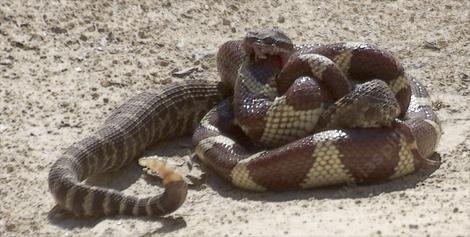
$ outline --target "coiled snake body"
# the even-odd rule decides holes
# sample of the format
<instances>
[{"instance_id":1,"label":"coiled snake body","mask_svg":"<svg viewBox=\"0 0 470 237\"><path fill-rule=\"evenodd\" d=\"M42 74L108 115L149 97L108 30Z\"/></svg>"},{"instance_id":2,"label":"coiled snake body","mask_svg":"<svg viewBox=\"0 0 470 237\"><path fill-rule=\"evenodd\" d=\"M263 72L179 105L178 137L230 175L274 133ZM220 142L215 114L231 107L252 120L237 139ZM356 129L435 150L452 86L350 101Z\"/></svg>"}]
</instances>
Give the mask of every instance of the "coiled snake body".
<instances>
[{"instance_id":1,"label":"coiled snake body","mask_svg":"<svg viewBox=\"0 0 470 237\"><path fill-rule=\"evenodd\" d=\"M157 197L137 198L117 191L87 185L81 181L94 174L118 169L133 161L146 147L156 142L193 133L197 156L221 176L241 188L258 191L297 189L349 183L360 183L390 179L408 174L425 164L434 164L427 157L434 152L440 137L440 126L438 118L432 110L428 93L419 82L407 76L398 62L389 54L370 45L347 43L343 44L294 46L286 35L274 29L255 33L248 33L244 40L227 42L218 50L217 61L221 82L205 81L191 81L163 88L159 91L142 93L119 107L96 133L70 146L51 168L49 175L49 187L58 205L71 213L81 216L122 215L140 215L155 216L167 214L177 209L186 198L187 186L180 176L161 162L151 164L163 179L165 192Z\"/></svg>"}]
</instances>

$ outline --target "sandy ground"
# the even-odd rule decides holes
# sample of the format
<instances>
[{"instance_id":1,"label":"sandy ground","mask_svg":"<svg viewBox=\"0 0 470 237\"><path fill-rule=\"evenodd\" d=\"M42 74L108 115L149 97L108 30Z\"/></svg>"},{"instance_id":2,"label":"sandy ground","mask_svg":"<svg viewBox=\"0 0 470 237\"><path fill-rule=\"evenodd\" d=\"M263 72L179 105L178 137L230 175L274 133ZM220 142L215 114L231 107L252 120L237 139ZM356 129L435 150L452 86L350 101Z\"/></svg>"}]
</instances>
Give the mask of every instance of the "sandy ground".
<instances>
[{"instance_id":1,"label":"sandy ground","mask_svg":"<svg viewBox=\"0 0 470 237\"><path fill-rule=\"evenodd\" d=\"M268 236L279 235L302 236L376 236L405 235L428 236L470 236L470 109L470 42L470 0L435 1L379 0L353 1L228 1L218 0L196 1L37 1L5 0L0 3L0 236L34 236L39 235L62 236ZM247 29L278 25L297 42L317 42L362 41L374 43L393 52L402 61L409 73L419 78L428 88L442 122L444 134L435 158L443 161L437 169L425 170L395 181L365 186L336 188L286 193L249 193L233 187L209 171L202 183L191 189L184 205L172 215L158 219L131 218L78 219L53 214L54 201L49 193L46 180L49 168L65 147L94 131L114 108L136 93L167 83L194 78L209 78L217 81L214 57L217 47L226 40L241 37ZM158 185L145 181L139 168L135 165L116 173L97 177L96 184L140 195L156 194L161 190ZM157 153L169 156L187 157L191 154L190 143L185 139L165 145ZM171 75L186 70L191 72L182 78Z\"/></svg>"}]
</instances>

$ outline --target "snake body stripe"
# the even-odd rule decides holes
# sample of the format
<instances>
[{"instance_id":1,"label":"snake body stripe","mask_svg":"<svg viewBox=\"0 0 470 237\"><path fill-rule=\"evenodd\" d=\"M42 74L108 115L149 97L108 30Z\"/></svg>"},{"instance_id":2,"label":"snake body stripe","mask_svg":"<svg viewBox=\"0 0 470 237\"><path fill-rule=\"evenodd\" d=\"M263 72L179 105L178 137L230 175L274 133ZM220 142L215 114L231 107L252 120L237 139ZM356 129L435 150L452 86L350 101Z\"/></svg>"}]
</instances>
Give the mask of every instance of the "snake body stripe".
<instances>
[{"instance_id":1,"label":"snake body stripe","mask_svg":"<svg viewBox=\"0 0 470 237\"><path fill-rule=\"evenodd\" d=\"M172 212L182 204L186 195L187 187L180 177L168 171L163 180L165 189L164 193L155 197L139 198L125 195L120 192L99 187L93 187L81 182L89 176L108 171L120 169L136 158L138 154L151 144L162 140L189 134L193 131L204 114L222 99L218 89L218 83L209 81L190 81L182 84L164 87L160 91L143 93L138 95L118 108L105 122L102 128L92 135L72 145L65 150L62 157L55 162L50 171L48 179L50 189L58 205L68 211L80 216L123 215L148 215L157 216ZM160 169L168 169L164 167Z\"/></svg>"},{"instance_id":2,"label":"snake body stripe","mask_svg":"<svg viewBox=\"0 0 470 237\"><path fill-rule=\"evenodd\" d=\"M221 47L217 56L217 63L240 62L239 66L231 63L217 66L230 72L240 67L238 79L223 71L218 73L227 85L234 85L235 94L233 100L226 100L207 114L193 135L197 156L221 176L240 188L256 191L300 189L348 183L364 183L396 178L408 174L425 165L437 164L427 158L435 151L441 132L439 120L430 105L430 98L425 88L415 79L405 74L403 67L391 54L370 45L361 43L343 43L327 45L296 45L291 48L278 49L290 40L276 30L253 35L249 33L245 41L230 41ZM301 80L302 88L308 87L302 75L310 70L311 76L316 77L318 84L311 86L314 90L326 88L322 80L327 67L333 64L305 55L318 54L330 59L355 83L359 83L350 94L343 96L321 114L318 130L311 135L293 139L289 142L271 149L261 148L249 149L239 144L245 139L238 134L245 134L258 143L268 129L273 137L280 136L283 140L292 129L279 124L294 124L303 118L294 114L300 108L292 110L289 104L276 104L279 95L284 95ZM303 99L290 100L299 103L310 100L322 101L321 97L306 93ZM270 118L269 111L277 106L279 119ZM269 89L274 86L279 94L273 96ZM273 84L270 73L278 74ZM333 83L343 80L335 78L329 86L334 89ZM279 60L284 61L279 69L275 66ZM368 81L378 77L383 81ZM285 43L273 46L278 40ZM289 59L285 64L284 57L286 53ZM244 49L244 53L238 52L240 48ZM266 65L272 70L267 72ZM308 120L314 120L312 115Z\"/></svg>"},{"instance_id":3,"label":"snake body stripe","mask_svg":"<svg viewBox=\"0 0 470 237\"><path fill-rule=\"evenodd\" d=\"M233 134L233 113L230 101L227 100L209 113L203 119L201 124L210 124L210 128L201 125L197 128L193 138L196 148L196 153L201 159L205 163L230 182L241 188L254 191L302 189L347 183L362 183L373 182L395 178L408 174L432 161L424 159L434 152L440 137L439 121L426 120L421 117L410 118L404 122L406 126L391 128L347 129L337 129L324 131L271 150L259 150L251 151L246 149L237 142L237 137L228 134ZM407 115L416 114L433 114L429 107L411 103L410 108L417 108L408 111ZM412 79L411 88L423 87ZM412 94L418 98L425 100L430 99L420 94ZM221 128L215 132L214 127Z\"/></svg>"}]
</instances>

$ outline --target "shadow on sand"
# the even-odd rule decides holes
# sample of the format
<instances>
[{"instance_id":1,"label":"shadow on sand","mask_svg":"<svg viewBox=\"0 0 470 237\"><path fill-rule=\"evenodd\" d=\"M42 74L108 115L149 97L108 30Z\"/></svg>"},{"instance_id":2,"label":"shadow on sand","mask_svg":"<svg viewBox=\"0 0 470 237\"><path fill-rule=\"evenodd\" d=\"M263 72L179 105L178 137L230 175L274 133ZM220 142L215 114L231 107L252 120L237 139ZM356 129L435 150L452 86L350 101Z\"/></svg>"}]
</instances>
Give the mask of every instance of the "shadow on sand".
<instances>
[{"instance_id":1,"label":"shadow on sand","mask_svg":"<svg viewBox=\"0 0 470 237\"><path fill-rule=\"evenodd\" d=\"M205 167L204 170L208 173L208 177L205 183L211 188L217 192L222 196L238 200L246 199L267 202L280 202L313 198L318 200L325 199L348 199L372 197L384 193L389 193L414 188L420 185L421 182L426 179L436 170L441 166L431 166L429 167L424 167L409 175L397 179L379 182L357 185L352 185L334 186L321 188L296 191L274 192L267 192L259 193L242 190L233 186L233 185L217 176L213 171ZM430 158L434 160L440 161L440 156L438 153L434 153Z\"/></svg>"},{"instance_id":2,"label":"shadow on sand","mask_svg":"<svg viewBox=\"0 0 470 237\"><path fill-rule=\"evenodd\" d=\"M125 216L103 217L98 218L82 217L77 217L70 214L66 212L58 206L54 206L48 214L48 219L50 223L64 229L68 229L69 230L77 228L91 228L95 226L104 220L123 220L130 219L134 220L151 221L159 222L162 226L153 231L147 234L167 233L175 231L182 228L186 228L187 224L183 217L177 216L155 217L141 217Z\"/></svg>"},{"instance_id":3,"label":"shadow on sand","mask_svg":"<svg viewBox=\"0 0 470 237\"><path fill-rule=\"evenodd\" d=\"M341 199L362 198L374 196L381 194L404 190L417 187L420 183L431 175L439 166L423 168L414 173L401 178L384 182L375 183L364 185L356 185L340 186L306 190L300 191L276 192L267 192L261 193L245 191L235 187L215 174L215 172L202 165L203 172L205 172L207 177L203 183L217 192L223 197L227 197L236 200L246 199L267 202L282 202L294 200L299 200L312 198L317 199ZM186 222L183 217L175 217L171 216L150 218L146 217L121 216L93 218L80 218L67 213L56 205L49 213L48 216L50 223L65 229L71 229L85 227L91 228L106 219L117 220L129 219L142 220L146 221L151 220L161 223L163 225L152 233L162 233L171 232L183 228L187 226ZM92 185L104 187L121 191L126 189L138 180L142 174L142 170L136 162L116 172L97 175L88 179L86 182ZM167 143L163 146L153 147L146 152L144 156L150 156L157 155L169 157L182 157L191 154L191 140L186 138ZM147 177L145 180L149 185L156 186L160 186L157 179ZM434 160L440 160L440 155L436 153L430 158ZM202 186L198 185L189 188L200 190Z\"/></svg>"},{"instance_id":4,"label":"shadow on sand","mask_svg":"<svg viewBox=\"0 0 470 237\"><path fill-rule=\"evenodd\" d=\"M66 229L82 228L83 227L92 228L104 220L122 220L129 219L159 222L162 226L151 233L163 233L175 231L175 230L186 227L186 222L183 217L170 216L160 217L145 217L123 216L101 217L77 217L67 212L58 206L54 206L48 213L48 219L50 223L59 227ZM89 178L86 182L90 185L104 187L120 191L127 189L141 177L142 173L142 168L138 166L136 162L116 172L97 175ZM145 180L149 185L160 187L160 183L157 178L148 177L146 176Z\"/></svg>"},{"instance_id":5,"label":"shadow on sand","mask_svg":"<svg viewBox=\"0 0 470 237\"><path fill-rule=\"evenodd\" d=\"M151 233L162 233L171 232L186 227L186 222L183 217L170 216L160 217L145 217L123 216L99 217L77 217L67 212L58 206L54 206L49 212L47 218L50 223L64 229L70 229L86 227L91 228L95 226L104 220L123 220L128 219L149 221L150 220L161 223L161 227ZM93 186L103 187L119 191L122 191L128 188L138 180L143 174L142 167L138 166L137 161L115 172L101 174L90 177L86 180L86 183ZM169 157L182 157L191 153L191 142L190 138L182 138L166 143L157 145L159 147L152 147L144 153L143 157L155 155ZM144 179L147 184L161 189L160 179L152 176L145 175Z\"/></svg>"}]
</instances>

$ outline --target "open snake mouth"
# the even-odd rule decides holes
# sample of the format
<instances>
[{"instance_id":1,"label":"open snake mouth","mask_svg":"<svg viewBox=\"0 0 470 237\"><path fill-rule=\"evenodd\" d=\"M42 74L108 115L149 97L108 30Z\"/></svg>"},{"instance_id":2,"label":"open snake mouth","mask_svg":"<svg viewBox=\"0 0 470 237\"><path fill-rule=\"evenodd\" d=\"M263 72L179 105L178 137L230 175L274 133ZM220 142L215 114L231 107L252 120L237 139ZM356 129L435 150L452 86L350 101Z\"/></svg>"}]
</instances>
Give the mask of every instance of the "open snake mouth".
<instances>
[{"instance_id":1,"label":"open snake mouth","mask_svg":"<svg viewBox=\"0 0 470 237\"><path fill-rule=\"evenodd\" d=\"M289 48L283 48L276 44L267 44L263 42L258 41L253 43L249 46L252 49L248 52L252 54L252 55L255 60L255 61L266 60L276 60L278 63L280 68L282 68L287 62L289 58L292 54L292 50Z\"/></svg>"},{"instance_id":2,"label":"open snake mouth","mask_svg":"<svg viewBox=\"0 0 470 237\"><path fill-rule=\"evenodd\" d=\"M248 32L243 41L243 45L245 52L253 58L257 62L261 60L269 60L274 59L278 61L280 67L284 66L287 61L294 51L292 42L284 33L277 29L271 29L266 31L254 32Z\"/></svg>"}]
</instances>

